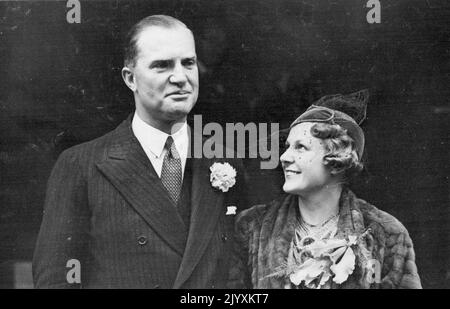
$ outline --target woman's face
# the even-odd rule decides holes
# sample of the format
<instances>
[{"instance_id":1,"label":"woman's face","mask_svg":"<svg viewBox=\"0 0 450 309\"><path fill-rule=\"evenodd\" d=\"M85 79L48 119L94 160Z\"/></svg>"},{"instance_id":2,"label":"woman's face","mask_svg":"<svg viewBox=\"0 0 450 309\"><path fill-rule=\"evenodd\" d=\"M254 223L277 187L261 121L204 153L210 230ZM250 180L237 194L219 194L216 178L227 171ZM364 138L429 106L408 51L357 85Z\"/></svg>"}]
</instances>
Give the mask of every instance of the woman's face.
<instances>
[{"instance_id":1,"label":"woman's face","mask_svg":"<svg viewBox=\"0 0 450 309\"><path fill-rule=\"evenodd\" d=\"M323 158L326 152L323 141L311 135L310 131L314 123L308 122L298 124L291 129L287 139L286 146L287 148L280 158L284 172L285 178L283 189L286 193L301 195L318 191L333 182L333 178L328 167L324 165Z\"/></svg>"}]
</instances>

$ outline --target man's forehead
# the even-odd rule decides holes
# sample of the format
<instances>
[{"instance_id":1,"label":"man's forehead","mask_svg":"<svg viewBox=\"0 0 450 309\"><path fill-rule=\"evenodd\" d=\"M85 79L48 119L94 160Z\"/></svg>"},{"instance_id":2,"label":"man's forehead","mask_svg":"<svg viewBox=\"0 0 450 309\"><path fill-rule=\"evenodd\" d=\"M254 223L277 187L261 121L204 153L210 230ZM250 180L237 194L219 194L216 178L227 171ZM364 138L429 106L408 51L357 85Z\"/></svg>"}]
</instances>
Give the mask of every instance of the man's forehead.
<instances>
[{"instance_id":1,"label":"man's forehead","mask_svg":"<svg viewBox=\"0 0 450 309\"><path fill-rule=\"evenodd\" d=\"M181 41L186 44L190 44L191 42L195 46L193 34L188 28L181 26L166 27L158 26L147 26L138 34L136 42L138 47L157 47L161 44L175 44Z\"/></svg>"}]
</instances>

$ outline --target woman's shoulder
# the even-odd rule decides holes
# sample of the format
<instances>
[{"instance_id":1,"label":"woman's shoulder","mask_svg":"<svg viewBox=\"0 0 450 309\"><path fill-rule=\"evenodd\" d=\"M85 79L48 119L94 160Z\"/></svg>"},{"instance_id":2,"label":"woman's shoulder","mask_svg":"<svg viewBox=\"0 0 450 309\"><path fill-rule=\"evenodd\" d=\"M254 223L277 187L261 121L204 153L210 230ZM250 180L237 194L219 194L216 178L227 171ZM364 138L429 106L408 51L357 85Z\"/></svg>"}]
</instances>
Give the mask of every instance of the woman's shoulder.
<instances>
[{"instance_id":1,"label":"woman's shoulder","mask_svg":"<svg viewBox=\"0 0 450 309\"><path fill-rule=\"evenodd\" d=\"M247 226L257 222L261 222L269 207L270 203L266 204L262 204L254 205L249 208L244 210L237 214L236 220L236 224L239 226Z\"/></svg>"},{"instance_id":2,"label":"woman's shoulder","mask_svg":"<svg viewBox=\"0 0 450 309\"><path fill-rule=\"evenodd\" d=\"M236 219L236 223L237 227L242 229L257 230L262 224L265 219L276 215L276 212L279 207L286 198L287 196L283 195L267 203L254 205L251 207L242 211L237 215Z\"/></svg>"},{"instance_id":3,"label":"woman's shoulder","mask_svg":"<svg viewBox=\"0 0 450 309\"><path fill-rule=\"evenodd\" d=\"M362 199L357 198L357 203L360 210L363 216L365 225L367 227L376 225L383 229L386 234L398 234L407 233L405 226L396 218L392 215L380 209L368 202Z\"/></svg>"}]
</instances>

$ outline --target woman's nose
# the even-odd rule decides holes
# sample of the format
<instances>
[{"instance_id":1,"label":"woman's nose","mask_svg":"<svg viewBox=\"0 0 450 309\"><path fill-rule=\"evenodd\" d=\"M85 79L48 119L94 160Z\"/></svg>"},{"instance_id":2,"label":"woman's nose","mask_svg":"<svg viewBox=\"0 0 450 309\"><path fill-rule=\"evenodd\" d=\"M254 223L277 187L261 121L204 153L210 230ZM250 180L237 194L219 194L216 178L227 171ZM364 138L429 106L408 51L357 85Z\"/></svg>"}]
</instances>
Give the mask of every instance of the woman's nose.
<instances>
[{"instance_id":1,"label":"woman's nose","mask_svg":"<svg viewBox=\"0 0 450 309\"><path fill-rule=\"evenodd\" d=\"M282 164L284 164L292 162L292 157L290 153L290 149L288 149L290 148L286 149L284 153L280 156L280 160Z\"/></svg>"}]
</instances>

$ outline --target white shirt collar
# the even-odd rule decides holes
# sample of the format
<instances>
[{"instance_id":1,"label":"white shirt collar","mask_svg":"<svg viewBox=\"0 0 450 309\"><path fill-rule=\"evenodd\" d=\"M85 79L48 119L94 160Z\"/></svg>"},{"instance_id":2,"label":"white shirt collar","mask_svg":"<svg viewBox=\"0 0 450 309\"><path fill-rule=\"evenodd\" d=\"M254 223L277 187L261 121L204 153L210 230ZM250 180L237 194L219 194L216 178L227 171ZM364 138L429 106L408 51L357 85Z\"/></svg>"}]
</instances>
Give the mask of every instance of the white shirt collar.
<instances>
[{"instance_id":1,"label":"white shirt collar","mask_svg":"<svg viewBox=\"0 0 450 309\"><path fill-rule=\"evenodd\" d=\"M150 151L154 157L158 158L162 155L167 138L170 135L162 131L153 127L142 120L135 111L132 122L132 128L135 135L138 140L141 144L145 151L150 150ZM187 127L187 123L185 122L178 131L171 135L174 141L176 147L182 159L187 157L187 155L189 140Z\"/></svg>"}]
</instances>

